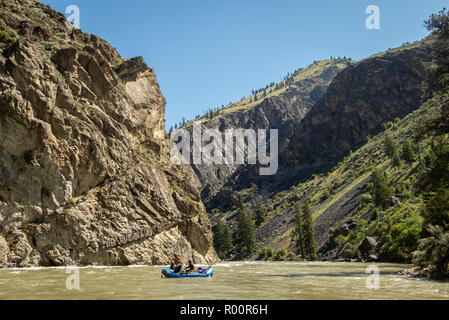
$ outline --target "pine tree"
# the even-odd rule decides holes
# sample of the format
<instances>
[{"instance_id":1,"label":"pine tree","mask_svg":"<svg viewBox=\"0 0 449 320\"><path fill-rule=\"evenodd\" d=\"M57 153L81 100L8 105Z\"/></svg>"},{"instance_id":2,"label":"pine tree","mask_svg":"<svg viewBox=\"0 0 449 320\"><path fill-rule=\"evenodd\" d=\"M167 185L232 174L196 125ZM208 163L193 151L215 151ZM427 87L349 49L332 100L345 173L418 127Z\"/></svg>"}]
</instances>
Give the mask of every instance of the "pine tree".
<instances>
[{"instance_id":1,"label":"pine tree","mask_svg":"<svg viewBox=\"0 0 449 320\"><path fill-rule=\"evenodd\" d=\"M240 210L237 229L237 238L238 244L240 248L240 252L248 254L254 250L256 243L255 230L254 221L251 215L245 207Z\"/></svg>"},{"instance_id":2,"label":"pine tree","mask_svg":"<svg viewBox=\"0 0 449 320\"><path fill-rule=\"evenodd\" d=\"M303 213L298 201L295 206L295 229L294 233L296 237L296 241L297 251L298 254L301 254L301 257L305 258L305 253L303 241L302 226L302 221Z\"/></svg>"},{"instance_id":3,"label":"pine tree","mask_svg":"<svg viewBox=\"0 0 449 320\"><path fill-rule=\"evenodd\" d=\"M449 133L449 95L446 93L449 92L449 83L448 79L449 71L449 47L447 44L449 41L449 10L443 9L437 14L433 14L425 23L429 31L433 31L434 41L432 47L432 52L433 56L436 61L436 66L432 71L432 77L429 85L430 89L429 92L433 93L434 89L438 88L437 95L441 102L443 107L440 116L430 125L430 129L434 130L438 134L442 134Z\"/></svg>"},{"instance_id":4,"label":"pine tree","mask_svg":"<svg viewBox=\"0 0 449 320\"><path fill-rule=\"evenodd\" d=\"M222 248L223 243L224 225L221 219L220 219L217 224L214 231L215 231L213 234L213 240L215 249L218 255L222 258L223 249Z\"/></svg>"},{"instance_id":5,"label":"pine tree","mask_svg":"<svg viewBox=\"0 0 449 320\"><path fill-rule=\"evenodd\" d=\"M226 256L232 248L232 234L230 228L220 219L217 224L215 228L214 237L214 246L220 258L225 258Z\"/></svg>"},{"instance_id":6,"label":"pine tree","mask_svg":"<svg viewBox=\"0 0 449 320\"><path fill-rule=\"evenodd\" d=\"M412 164L415 160L416 156L412 146L412 143L410 139L407 139L404 143L402 147L402 157L408 164Z\"/></svg>"},{"instance_id":7,"label":"pine tree","mask_svg":"<svg viewBox=\"0 0 449 320\"><path fill-rule=\"evenodd\" d=\"M398 167L400 167L402 163L401 160L398 150L396 149L392 158L392 160L393 166Z\"/></svg>"},{"instance_id":8,"label":"pine tree","mask_svg":"<svg viewBox=\"0 0 449 320\"><path fill-rule=\"evenodd\" d=\"M305 205L301 208L298 202L295 207L295 231L297 246L298 253L305 259L314 260L317 256L316 249L317 251L317 246L314 235L313 223L312 212L309 201L306 201Z\"/></svg>"},{"instance_id":9,"label":"pine tree","mask_svg":"<svg viewBox=\"0 0 449 320\"><path fill-rule=\"evenodd\" d=\"M255 220L256 226L259 226L264 223L267 219L267 213L265 207L261 204L260 199L256 204L256 206L254 212L255 216Z\"/></svg>"},{"instance_id":10,"label":"pine tree","mask_svg":"<svg viewBox=\"0 0 449 320\"><path fill-rule=\"evenodd\" d=\"M222 247L225 253L227 254L233 247L233 239L231 230L229 226L225 224L224 227L223 239L223 243Z\"/></svg>"},{"instance_id":11,"label":"pine tree","mask_svg":"<svg viewBox=\"0 0 449 320\"><path fill-rule=\"evenodd\" d=\"M391 195L391 188L390 190L388 179L385 174L384 175L380 169L374 169L371 175L371 181L369 186L370 192L374 200L375 204L384 207L386 203L389 199Z\"/></svg>"},{"instance_id":12,"label":"pine tree","mask_svg":"<svg viewBox=\"0 0 449 320\"><path fill-rule=\"evenodd\" d=\"M317 251L317 246L314 236L312 212L309 201L307 200L302 210L303 212L302 218L303 222L302 221L303 227L303 239L305 254L308 259L313 260L317 257L316 249Z\"/></svg>"},{"instance_id":13,"label":"pine tree","mask_svg":"<svg viewBox=\"0 0 449 320\"><path fill-rule=\"evenodd\" d=\"M395 143L391 137L388 132L386 132L384 141L384 145L385 153L392 159L397 151L397 147Z\"/></svg>"},{"instance_id":14,"label":"pine tree","mask_svg":"<svg viewBox=\"0 0 449 320\"><path fill-rule=\"evenodd\" d=\"M421 190L429 192L435 191L441 188L449 188L449 142L448 138L443 136L438 136L432 143L431 149L427 157L427 161L423 162L428 164L426 170L421 176L418 182L418 186Z\"/></svg>"},{"instance_id":15,"label":"pine tree","mask_svg":"<svg viewBox=\"0 0 449 320\"><path fill-rule=\"evenodd\" d=\"M251 190L249 195L253 203L254 211L254 217L256 226L259 226L266 221L267 217L267 213L265 208L262 202L258 196L258 193L259 189L257 185L258 184L252 184Z\"/></svg>"},{"instance_id":16,"label":"pine tree","mask_svg":"<svg viewBox=\"0 0 449 320\"><path fill-rule=\"evenodd\" d=\"M430 196L425 202L424 207L422 211L422 215L424 218L424 223L427 225L437 225L442 227L444 231L449 231L449 190L442 188L432 193Z\"/></svg>"}]
</instances>

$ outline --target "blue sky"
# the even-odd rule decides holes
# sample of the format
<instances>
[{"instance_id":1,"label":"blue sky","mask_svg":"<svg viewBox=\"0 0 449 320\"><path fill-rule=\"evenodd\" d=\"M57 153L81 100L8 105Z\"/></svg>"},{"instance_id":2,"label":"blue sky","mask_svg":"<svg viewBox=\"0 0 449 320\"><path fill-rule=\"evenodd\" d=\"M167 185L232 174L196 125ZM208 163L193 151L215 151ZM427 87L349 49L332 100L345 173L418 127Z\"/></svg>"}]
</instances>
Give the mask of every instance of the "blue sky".
<instances>
[{"instance_id":1,"label":"blue sky","mask_svg":"<svg viewBox=\"0 0 449 320\"><path fill-rule=\"evenodd\" d=\"M162 92L167 101L166 112L167 127L184 118L191 119L210 108L228 104L250 94L251 90L260 88L272 81L277 81L287 73L308 65L315 60L327 59L331 56L346 56L358 60L384 50L423 38L428 34L422 23L431 14L448 5L447 0L346 0L342 1L328 0L220 0L111 0L42 0L63 13L68 5L77 5L80 9L82 31L99 35L109 41L123 57L143 56L149 66L155 69ZM365 10L369 5L377 5L380 9L380 30L368 30L365 26L366 15Z\"/></svg>"}]
</instances>

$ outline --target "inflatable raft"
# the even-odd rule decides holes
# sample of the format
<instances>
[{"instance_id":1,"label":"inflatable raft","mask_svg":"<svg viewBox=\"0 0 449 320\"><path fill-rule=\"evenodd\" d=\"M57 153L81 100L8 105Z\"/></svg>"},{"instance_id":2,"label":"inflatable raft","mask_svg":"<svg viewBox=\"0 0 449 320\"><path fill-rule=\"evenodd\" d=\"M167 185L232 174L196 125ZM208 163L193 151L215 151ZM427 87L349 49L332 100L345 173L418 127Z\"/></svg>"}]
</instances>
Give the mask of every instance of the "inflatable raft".
<instances>
[{"instance_id":1,"label":"inflatable raft","mask_svg":"<svg viewBox=\"0 0 449 320\"><path fill-rule=\"evenodd\" d=\"M163 269L162 271L162 275L167 278L205 278L213 276L213 270L210 266L209 268L205 270L201 273L198 272L194 273L182 273L184 272L179 273L175 273L173 272L169 269Z\"/></svg>"}]
</instances>

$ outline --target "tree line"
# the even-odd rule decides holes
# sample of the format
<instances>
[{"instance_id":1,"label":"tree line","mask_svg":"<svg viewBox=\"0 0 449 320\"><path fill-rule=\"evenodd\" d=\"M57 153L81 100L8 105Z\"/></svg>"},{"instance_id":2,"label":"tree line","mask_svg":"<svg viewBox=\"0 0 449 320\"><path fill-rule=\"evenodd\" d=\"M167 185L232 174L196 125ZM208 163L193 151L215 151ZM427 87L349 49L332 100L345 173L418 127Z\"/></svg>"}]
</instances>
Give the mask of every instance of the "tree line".
<instances>
[{"instance_id":1,"label":"tree line","mask_svg":"<svg viewBox=\"0 0 449 320\"><path fill-rule=\"evenodd\" d=\"M257 241L256 237L257 231L267 220L267 211L262 201L258 195L258 189L257 185L253 184L249 193L249 198L250 202L246 203L242 197L239 202L237 213L237 225L233 233L230 227L226 224L224 220L220 219L214 229L214 246L220 258L226 259L232 256L247 255L253 254L257 246ZM304 259L314 260L317 256L316 251L317 247L314 237L312 211L310 207L310 202L306 201L302 207L299 202L290 210L294 213L295 221L295 225L293 235L296 245L296 253ZM259 252L259 256L263 258L271 258L274 254L272 247L265 247ZM275 256L278 260L286 257L288 253L286 248L281 248Z\"/></svg>"}]
</instances>

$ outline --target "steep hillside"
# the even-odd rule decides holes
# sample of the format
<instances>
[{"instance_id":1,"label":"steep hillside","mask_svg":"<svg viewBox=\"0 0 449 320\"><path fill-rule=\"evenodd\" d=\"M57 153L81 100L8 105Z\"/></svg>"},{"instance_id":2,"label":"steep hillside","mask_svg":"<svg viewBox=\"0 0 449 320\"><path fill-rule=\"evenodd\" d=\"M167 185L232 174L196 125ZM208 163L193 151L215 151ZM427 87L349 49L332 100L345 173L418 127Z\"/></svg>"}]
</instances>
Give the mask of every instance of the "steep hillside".
<instances>
[{"instance_id":1,"label":"steep hillside","mask_svg":"<svg viewBox=\"0 0 449 320\"><path fill-rule=\"evenodd\" d=\"M284 190L300 181L308 180L315 171L326 170L352 149L361 145L368 134L377 134L384 123L403 116L416 109L422 102L422 83L428 79L428 70L431 64L430 51L430 38L410 45L394 49L371 57L356 63L351 63L335 75L328 88L308 110L303 117L291 118L289 128L293 128L293 134L288 130L284 130L282 124L276 123L281 131L279 156L282 166L275 177L259 177L256 166L195 166L195 170L201 178L204 187L202 195L208 209L229 210L238 200L235 191L249 187L253 183L257 183L267 198L271 194ZM250 118L243 117L246 129L255 125ZM282 107L273 113L280 117L290 109ZM220 131L228 128L227 123L220 123ZM277 128L272 124L269 128Z\"/></svg>"},{"instance_id":2,"label":"steep hillside","mask_svg":"<svg viewBox=\"0 0 449 320\"><path fill-rule=\"evenodd\" d=\"M312 107L325 93L329 85L337 74L353 63L347 59L335 59L316 62L307 68L298 71L281 84L276 84L265 90L265 97L262 92L217 111L211 119L207 116L196 120L201 122L203 129L212 128L217 128L222 132L227 129L278 129L280 142L293 135L296 126ZM202 198L206 203L216 195L229 180L233 180L233 175L237 169L242 170L239 166L213 165L193 165L194 169L203 184ZM191 129L191 122L185 126ZM214 207L210 204L209 208Z\"/></svg>"},{"instance_id":3,"label":"steep hillside","mask_svg":"<svg viewBox=\"0 0 449 320\"><path fill-rule=\"evenodd\" d=\"M406 115L418 107L423 102L422 95L422 83L428 79L428 69L431 63L429 39L417 44L389 51L363 60L342 71L335 79L324 96L303 119L297 127L292 137L285 143L281 153L283 162L290 167L303 164L311 160L317 161L317 158L334 158L345 153L362 142L368 134L372 134L379 131L383 123Z\"/></svg>"},{"instance_id":4,"label":"steep hillside","mask_svg":"<svg viewBox=\"0 0 449 320\"><path fill-rule=\"evenodd\" d=\"M190 167L173 166L168 159L172 143L164 132L164 114L165 100L160 91L154 71L146 65L142 58L124 59L106 41L75 29L68 29L63 15L38 2L27 0L0 0L0 264L16 266L103 265L151 264L164 263L175 257L206 263L216 261L209 221L198 190L199 183Z\"/></svg>"},{"instance_id":5,"label":"steep hillside","mask_svg":"<svg viewBox=\"0 0 449 320\"><path fill-rule=\"evenodd\" d=\"M295 258L297 253L296 243L294 235L294 210L296 202L303 203L309 198L313 214L315 234L320 259L364 259L363 254L371 252L371 259L386 261L410 261L412 251L416 249L418 237L422 229L422 218L418 215L423 200L414 194L415 182L420 172L420 159L417 155L415 160L409 164L403 161L399 166L395 166L390 158L386 155L384 145L385 137L388 133L401 148L407 139L414 140L419 127L438 108L431 104L426 104L397 122L390 122L385 125L385 131L365 141L364 145L347 156L332 169L325 173L312 176L309 180L297 184L287 190L273 194L271 198L264 201L264 206L268 209L266 222L259 227L256 234L258 244L251 255L246 257L255 259L259 257L259 251L266 246L276 251L287 247L290 258ZM389 184L393 191L390 199L388 209L381 210L374 204L368 188L373 169L379 169L387 175ZM224 218L235 232L240 209L237 205L231 210L225 213L218 211L213 219ZM427 154L432 140L427 138L414 148L422 155ZM376 240L376 245L365 252L361 244L368 236ZM247 200L248 207L255 207L251 199L251 189L239 191L239 195ZM236 257L242 258L241 254Z\"/></svg>"},{"instance_id":6,"label":"steep hillside","mask_svg":"<svg viewBox=\"0 0 449 320\"><path fill-rule=\"evenodd\" d=\"M376 229L382 225L382 221L389 221L389 230L394 229L396 224L407 223L414 223L417 217L420 200L412 196L413 183L419 173L419 160L417 156L414 162L409 164L402 162L399 166L395 166L390 158L386 155L384 146L385 136L387 132L399 146L403 146L407 139L414 140L419 125L425 120L428 113L435 106L425 105L397 122L387 124L386 131L370 139L360 148L349 155L331 171L324 175L317 176L311 181L298 185L281 196L291 198L299 190L311 190L302 194L310 198L314 208L313 213L316 237L322 257L333 258L339 257L348 258L361 258L356 251L365 236L379 236ZM376 208L369 193L367 185L370 181L373 169L379 169L387 175L390 184L394 189L389 209L380 214ZM379 244L380 258L384 260L394 260L398 258L392 255L391 241L387 241L388 233L382 233L383 240ZM351 243L351 248L335 243L335 238L340 235L347 236L346 241ZM420 143L420 153L425 154L431 145L428 139ZM293 249L294 244L289 242L288 231L279 237ZM421 226L418 221L417 227L421 230ZM377 219L382 213L383 219Z\"/></svg>"},{"instance_id":7,"label":"steep hillside","mask_svg":"<svg viewBox=\"0 0 449 320\"><path fill-rule=\"evenodd\" d=\"M289 138L284 140L280 155L283 165L276 176L267 178L258 176L253 167L239 167L216 194L206 203L210 210L210 218L214 222L224 218L233 231L237 231L238 219L243 211L256 211L262 206L267 213L265 221L256 228L257 247L250 255L234 253L237 260L246 257L256 258L258 254L257 250L267 246L277 249L284 248L294 248L295 244L290 242L294 224L293 209L296 203L304 204L307 199L311 199L318 246L322 248L329 239L331 229L340 224L347 218L360 212L360 200L366 189L373 167L389 168L390 164L382 154L382 148L372 143L357 151L364 154L358 157L350 150L356 150L365 144L369 135L376 135L383 130L383 126L390 121L396 121L414 111L423 103L422 86L429 77L429 69L432 65L430 38L419 42L376 55L349 66L338 73L321 99L316 102L302 120L295 124L295 133ZM258 185L256 195L250 186L253 182ZM343 164L334 167L346 154L350 159L344 158ZM407 128L408 136L411 130L406 122L402 125ZM320 252L323 258L326 250Z\"/></svg>"}]
</instances>

